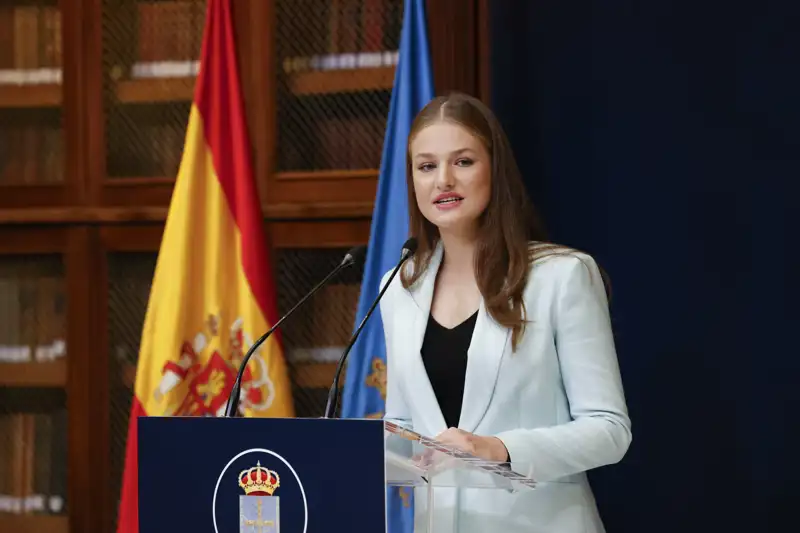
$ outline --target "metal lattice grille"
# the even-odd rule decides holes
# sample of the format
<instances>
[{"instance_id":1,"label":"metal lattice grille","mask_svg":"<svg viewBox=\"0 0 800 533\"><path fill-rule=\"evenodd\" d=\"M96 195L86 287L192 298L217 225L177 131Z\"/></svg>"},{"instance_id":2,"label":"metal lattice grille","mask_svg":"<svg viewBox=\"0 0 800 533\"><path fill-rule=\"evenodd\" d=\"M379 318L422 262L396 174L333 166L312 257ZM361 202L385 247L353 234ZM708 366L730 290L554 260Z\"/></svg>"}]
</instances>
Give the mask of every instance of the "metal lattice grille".
<instances>
[{"instance_id":1,"label":"metal lattice grille","mask_svg":"<svg viewBox=\"0 0 800 533\"><path fill-rule=\"evenodd\" d=\"M198 71L206 7L206 0L145 1L128 0L103 0L103 33L107 112L106 126L107 170L109 177L175 177L180 163L196 75Z\"/></svg>"},{"instance_id":2,"label":"metal lattice grille","mask_svg":"<svg viewBox=\"0 0 800 533\"><path fill-rule=\"evenodd\" d=\"M282 171L305 171L335 169L370 169L379 167L384 130L388 113L402 19L402 0L276 0L276 41L278 72L278 168Z\"/></svg>"},{"instance_id":3,"label":"metal lattice grille","mask_svg":"<svg viewBox=\"0 0 800 533\"><path fill-rule=\"evenodd\" d=\"M291 375L296 413L298 417L318 417L323 413L336 362L340 356L352 332L363 270L352 268L342 272L338 278L315 294L306 306L286 321L283 330L283 341ZM277 256L277 290L279 314L284 314L322 279L340 262L347 250L342 249L306 250L281 249Z\"/></svg>"},{"instance_id":4,"label":"metal lattice grille","mask_svg":"<svg viewBox=\"0 0 800 533\"><path fill-rule=\"evenodd\" d=\"M109 366L110 412L109 429L111 452L109 490L114 496L115 513L118 505L123 471L130 411L140 342L152 279L155 270L156 254L135 253L109 254L108 318L109 322L110 362Z\"/></svg>"},{"instance_id":5,"label":"metal lattice grille","mask_svg":"<svg viewBox=\"0 0 800 533\"><path fill-rule=\"evenodd\" d=\"M65 395L66 373L66 299L62 264L59 256L26 256L0 258L0 512L39 514L61 514L66 512L67 416Z\"/></svg>"},{"instance_id":6,"label":"metal lattice grille","mask_svg":"<svg viewBox=\"0 0 800 533\"><path fill-rule=\"evenodd\" d=\"M284 323L283 334L284 347L290 372L296 413L300 417L320 416L323 412L334 365L352 332L362 273L360 269L350 269L318 293ZM109 489L118 498L124 458L133 386L143 324L156 262L156 253L115 253L109 255L109 314L111 407L110 411L111 453L111 476ZM340 262L347 250L276 250L276 285L279 314L285 313L308 291Z\"/></svg>"},{"instance_id":7,"label":"metal lattice grille","mask_svg":"<svg viewBox=\"0 0 800 533\"><path fill-rule=\"evenodd\" d=\"M56 3L39 0L22 2L4 2L0 7L0 184L50 184L63 182L63 140L61 112L59 107L62 75L62 45L61 14Z\"/></svg>"}]
</instances>

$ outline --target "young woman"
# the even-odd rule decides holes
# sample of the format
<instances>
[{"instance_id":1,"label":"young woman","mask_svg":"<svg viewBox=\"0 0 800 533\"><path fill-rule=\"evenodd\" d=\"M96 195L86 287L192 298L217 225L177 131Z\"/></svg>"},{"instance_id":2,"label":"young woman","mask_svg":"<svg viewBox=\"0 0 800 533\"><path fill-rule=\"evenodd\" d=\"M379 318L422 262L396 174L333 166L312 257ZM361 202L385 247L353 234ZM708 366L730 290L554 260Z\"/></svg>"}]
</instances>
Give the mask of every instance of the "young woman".
<instances>
[{"instance_id":1,"label":"young woman","mask_svg":"<svg viewBox=\"0 0 800 533\"><path fill-rule=\"evenodd\" d=\"M493 114L479 101L466 95L456 94L432 100L417 116L408 139L407 172L411 234L418 239L418 251L391 284L380 304L387 348L388 376L385 418L483 458L502 462L542 483L536 490L514 493L475 489L436 489L436 531L592 533L604 531L585 472L621 460L632 439L609 317L607 297L601 272L592 257L572 249L545 243L505 135ZM419 493L414 504L424 512L425 496Z\"/></svg>"}]
</instances>

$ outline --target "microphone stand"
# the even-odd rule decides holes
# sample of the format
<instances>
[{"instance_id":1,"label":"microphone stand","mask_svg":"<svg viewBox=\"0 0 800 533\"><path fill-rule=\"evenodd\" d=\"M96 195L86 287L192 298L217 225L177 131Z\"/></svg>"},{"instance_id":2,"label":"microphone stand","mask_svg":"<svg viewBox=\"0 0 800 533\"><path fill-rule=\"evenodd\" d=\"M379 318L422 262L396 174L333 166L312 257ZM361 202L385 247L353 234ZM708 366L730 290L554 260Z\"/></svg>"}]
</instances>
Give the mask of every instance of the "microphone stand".
<instances>
[{"instance_id":1,"label":"microphone stand","mask_svg":"<svg viewBox=\"0 0 800 533\"><path fill-rule=\"evenodd\" d=\"M343 269L356 263L358 259L363 258L365 251L365 247L361 246L352 249L345 257L339 265L334 269L296 304L250 347L243 359L241 363L227 403L224 416L227 417L235 417L238 410L238 406L240 397L241 381L250 358L262 343L290 316L304 303Z\"/></svg>"},{"instance_id":2,"label":"microphone stand","mask_svg":"<svg viewBox=\"0 0 800 533\"><path fill-rule=\"evenodd\" d=\"M417 243L415 238L411 237L404 245L401 258L393 270L389 278L368 310L348 344L338 362L333 382L329 392L328 398L323 418L329 419L334 415L338 405L338 393L340 377L346 358L353 347L367 321L380 301L386 291L404 263L408 259L415 253Z\"/></svg>"}]
</instances>

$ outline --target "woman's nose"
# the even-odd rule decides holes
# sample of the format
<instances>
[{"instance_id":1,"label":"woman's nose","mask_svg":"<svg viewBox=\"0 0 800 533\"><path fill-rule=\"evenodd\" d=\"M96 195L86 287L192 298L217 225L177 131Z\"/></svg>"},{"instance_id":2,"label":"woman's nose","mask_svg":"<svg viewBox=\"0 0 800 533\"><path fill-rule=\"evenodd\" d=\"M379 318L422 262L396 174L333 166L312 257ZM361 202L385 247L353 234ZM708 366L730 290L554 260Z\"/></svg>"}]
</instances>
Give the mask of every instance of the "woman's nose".
<instances>
[{"instance_id":1,"label":"woman's nose","mask_svg":"<svg viewBox=\"0 0 800 533\"><path fill-rule=\"evenodd\" d=\"M436 178L436 185L437 189L443 190L447 190L453 187L454 179L452 174L452 170L449 165L443 165L439 167Z\"/></svg>"}]
</instances>

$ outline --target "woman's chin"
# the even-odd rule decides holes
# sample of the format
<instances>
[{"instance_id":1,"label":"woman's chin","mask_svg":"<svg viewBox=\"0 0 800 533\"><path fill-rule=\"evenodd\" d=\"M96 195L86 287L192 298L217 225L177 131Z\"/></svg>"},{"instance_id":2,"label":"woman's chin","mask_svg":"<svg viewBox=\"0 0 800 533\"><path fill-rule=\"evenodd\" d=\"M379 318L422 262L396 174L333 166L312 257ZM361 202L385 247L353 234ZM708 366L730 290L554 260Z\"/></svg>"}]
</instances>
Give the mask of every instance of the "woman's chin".
<instances>
[{"instance_id":1,"label":"woman's chin","mask_svg":"<svg viewBox=\"0 0 800 533\"><path fill-rule=\"evenodd\" d=\"M478 218L465 216L452 212L446 213L437 213L428 220L433 224L442 232L458 234L472 231L476 225Z\"/></svg>"}]
</instances>

